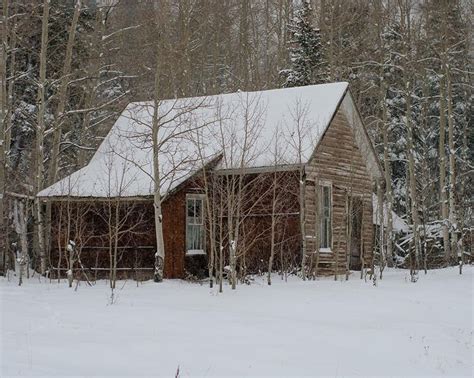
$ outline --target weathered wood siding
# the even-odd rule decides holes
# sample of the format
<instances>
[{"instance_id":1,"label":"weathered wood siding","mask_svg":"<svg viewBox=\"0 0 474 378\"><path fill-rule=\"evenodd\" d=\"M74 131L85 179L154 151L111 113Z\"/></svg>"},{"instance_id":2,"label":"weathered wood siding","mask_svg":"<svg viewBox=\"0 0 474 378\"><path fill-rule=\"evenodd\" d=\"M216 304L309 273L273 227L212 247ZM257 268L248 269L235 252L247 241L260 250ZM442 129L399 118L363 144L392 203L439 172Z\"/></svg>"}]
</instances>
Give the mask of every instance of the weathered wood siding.
<instances>
[{"instance_id":1,"label":"weathered wood siding","mask_svg":"<svg viewBox=\"0 0 474 378\"><path fill-rule=\"evenodd\" d=\"M276 199L275 218L275 253L273 263L273 271L295 270L301 264L301 237L299 215L299 173L296 169L274 173L270 171L256 174L245 174L243 181L242 206L237 249L237 269L246 273L256 274L267 271L271 250L271 230L273 203L273 185L276 189L275 194ZM225 250L224 265L229 265L229 255L227 235L227 210L224 208L223 221L223 233ZM229 192L225 191L216 195L216 207L220 202L219 195L227 196Z\"/></svg>"},{"instance_id":2,"label":"weathered wood siding","mask_svg":"<svg viewBox=\"0 0 474 378\"><path fill-rule=\"evenodd\" d=\"M110 262L111 240L111 234L115 232L114 217L117 201L61 200L53 202L52 207L51 238L51 246L49 259L51 275L55 276L59 275L63 276L68 268L68 257L67 246L68 240L74 241L76 248L73 269L78 278L84 278L81 269L85 271L89 278L104 278L109 277ZM155 248L155 236L149 231L153 223L153 209L151 201L141 200L139 201L121 201L119 205L119 215L120 221L117 254L118 278L130 277L131 278L144 279L152 277Z\"/></svg>"},{"instance_id":3,"label":"weathered wood siding","mask_svg":"<svg viewBox=\"0 0 474 378\"><path fill-rule=\"evenodd\" d=\"M280 172L278 191L281 195L277 228L277 248L274 265L275 269L299 265L301 256L302 236L306 239L306 252L311 261L320 260L317 269L319 274L332 274L336 268L342 275L345 271L348 251L347 202L348 195L360 196L363 200L362 242L365 267L371 266L373 251L372 201L372 182L363 153L357 146L356 136L343 111L339 109L305 169L306 181L304 196L305 230L301 234L299 220L299 171ZM245 181L252 181L246 187L245 202L242 212L246 214L239 236L239 244L246 252L237 251L239 256L238 267L249 274L267 270L271 239L271 188L273 175L268 173L247 175ZM122 233L119 243L120 257L118 265L125 272L131 268L143 268L152 276L156 244L152 199L143 198L138 201L121 202L122 214L127 214L127 209L133 209L128 215L124 229L130 226L132 230ZM109 241L107 220L108 216L106 202L79 201L68 210L75 212L69 232L71 240L81 243L81 259L85 268L99 268L106 272L109 265ZM164 274L166 278L184 278L190 257L186 257L186 193L204 193L198 177L186 182L163 202L163 225L165 249L165 259ZM315 239L317 222L315 184L330 183L332 187L332 252L319 254L317 258ZM51 260L52 267L67 267L64 251L67 242L66 201L58 201L53 207L53 230ZM223 217L224 229L227 216L224 212ZM74 235L79 226L81 235Z\"/></svg>"},{"instance_id":4,"label":"weathered wood siding","mask_svg":"<svg viewBox=\"0 0 474 378\"><path fill-rule=\"evenodd\" d=\"M68 268L66 248L67 239L73 240L80 251L80 257L82 265L86 272L100 278L108 277L110 265L110 227L114 228L113 215L117 202L79 200L63 201L53 202L52 225L52 241L49 260L52 268L52 274L56 276L58 272L63 276ZM132 201L120 200L120 216L121 222L118 246L118 277L149 279L153 277L154 257L156 250L155 229L153 203L151 199ZM164 240L166 253L164 271L165 278L185 278L185 224L186 220L185 209L186 204L185 200L186 192L193 190L187 186L183 187L165 200L162 205ZM82 275L77 259L74 265L78 278Z\"/></svg>"},{"instance_id":5,"label":"weathered wood siding","mask_svg":"<svg viewBox=\"0 0 474 378\"><path fill-rule=\"evenodd\" d=\"M372 221L372 184L362 152L356 144L355 134L342 110L339 109L319 144L312 158L306 167L306 179L317 184L328 181L332 186L332 253L320 253L318 270L319 274L333 274L335 267L342 275L346 268L346 252L348 247L347 238L347 195L362 196L363 200L363 214L362 235L365 266L370 266L372 259L373 230ZM307 243L307 255L311 256L316 250L314 239L316 225L315 186L307 184L305 188L305 232Z\"/></svg>"},{"instance_id":6,"label":"weathered wood siding","mask_svg":"<svg viewBox=\"0 0 474 378\"><path fill-rule=\"evenodd\" d=\"M192 258L186 258L186 194L191 193L202 193L203 191L199 180L190 180L182 185L179 189L171 195L164 201L162 206L163 218L163 232L165 247L165 259L164 272L165 278L185 278L186 266L186 259L191 260ZM153 225L153 233L155 229Z\"/></svg>"}]
</instances>

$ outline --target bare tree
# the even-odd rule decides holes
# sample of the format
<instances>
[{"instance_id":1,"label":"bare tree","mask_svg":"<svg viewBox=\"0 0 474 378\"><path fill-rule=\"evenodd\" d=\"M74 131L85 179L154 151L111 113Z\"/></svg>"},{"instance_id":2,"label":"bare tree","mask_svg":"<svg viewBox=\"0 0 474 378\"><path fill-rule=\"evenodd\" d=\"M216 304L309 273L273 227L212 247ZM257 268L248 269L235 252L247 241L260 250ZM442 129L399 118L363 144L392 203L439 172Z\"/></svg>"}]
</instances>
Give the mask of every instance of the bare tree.
<instances>
[{"instance_id":1,"label":"bare tree","mask_svg":"<svg viewBox=\"0 0 474 378\"><path fill-rule=\"evenodd\" d=\"M415 161L414 138L412 114L412 108L413 84L414 78L412 72L412 66L415 62L411 52L412 40L412 21L411 17L412 7L410 0L399 1L401 28L404 40L405 53L404 78L405 84L404 95L406 106L405 122L407 134L407 147L408 163L409 185L410 213L412 222L413 240L412 252L410 252L410 269L412 281L416 281L417 272L420 253L419 225L417 183L415 172Z\"/></svg>"},{"instance_id":2,"label":"bare tree","mask_svg":"<svg viewBox=\"0 0 474 378\"><path fill-rule=\"evenodd\" d=\"M53 141L52 146L51 161L49 166L48 183L50 185L57 181L58 167L60 148L60 144L62 133L62 124L64 121L64 114L66 103L68 98L67 95L68 83L70 80L71 64L77 26L81 9L81 0L76 0L72 21L68 34L68 39L66 47L65 60L63 65L57 97L58 105L54 117L54 122L52 126Z\"/></svg>"},{"instance_id":3,"label":"bare tree","mask_svg":"<svg viewBox=\"0 0 474 378\"><path fill-rule=\"evenodd\" d=\"M7 139L7 119L8 115L7 96L7 87L6 83L7 77L7 61L8 29L8 0L3 0L3 16L1 19L0 32L2 36L2 45L0 49L0 134L0 233L5 234L7 231L5 225L7 223L4 214L6 198L6 182L7 156L10 142ZM3 274L8 247L3 239L0 243L0 269Z\"/></svg>"},{"instance_id":4,"label":"bare tree","mask_svg":"<svg viewBox=\"0 0 474 378\"><path fill-rule=\"evenodd\" d=\"M302 258L301 263L301 272L303 280L306 280L307 258L307 242L306 211L305 196L306 190L305 169L304 142L306 139L311 138L310 129L311 126L308 119L308 104L303 103L301 100L297 100L293 108L289 109L292 125L287 125L289 136L289 143L293 153L296 158L296 162L299 167L299 204L300 228L302 239L301 254Z\"/></svg>"},{"instance_id":5,"label":"bare tree","mask_svg":"<svg viewBox=\"0 0 474 378\"><path fill-rule=\"evenodd\" d=\"M236 289L237 279L237 262L241 262L241 274L244 275L245 266L244 261L247 250L252 247L256 237L251 241L244 238L244 225L249 220L248 216L259 202L254 196L250 201L247 191L249 187L254 187L259 177L254 175L253 180L247 174L247 170L257 158L259 150L257 143L259 136L259 129L265 110L259 96L249 93L239 94L239 98L235 107L227 109L226 119L234 119L237 123L236 125L219 122L219 130L218 141L219 147L223 154L222 160L225 170L220 174L224 175L220 181L222 185L220 196L224 195L225 201L225 214L226 218L225 227L229 253L229 265L231 289ZM223 241L221 239L221 249Z\"/></svg>"},{"instance_id":6,"label":"bare tree","mask_svg":"<svg viewBox=\"0 0 474 378\"><path fill-rule=\"evenodd\" d=\"M35 192L37 193L43 188L44 174L44 145L45 123L45 113L46 101L45 97L46 77L47 51L48 43L49 0L44 0L43 4L42 25L42 32L40 56L40 73L38 85L38 93L37 104L38 108L34 160ZM34 248L36 253L38 253L40 258L40 271L42 275L46 272L47 264L47 259L44 241L44 230L42 208L40 201L36 198L34 215L35 221L35 231L34 236L35 244Z\"/></svg>"},{"instance_id":7,"label":"bare tree","mask_svg":"<svg viewBox=\"0 0 474 378\"><path fill-rule=\"evenodd\" d=\"M273 168L271 186L271 215L270 246L270 255L268 263L267 284L271 286L271 277L273 269L274 258L276 254L278 225L281 221L279 212L281 212L283 199L282 197L286 194L280 184L279 176L277 168L281 163L281 135L278 126L274 133L273 150Z\"/></svg>"},{"instance_id":8,"label":"bare tree","mask_svg":"<svg viewBox=\"0 0 474 378\"><path fill-rule=\"evenodd\" d=\"M27 229L27 225L28 213L23 200L17 199L13 201L14 206L13 213L13 222L16 232L20 239L19 249L17 245L16 260L16 267L18 264L18 269L14 269L19 272L19 285L21 286L23 282L23 277L25 274L25 268L26 270L26 276L29 277L29 257L28 252Z\"/></svg>"}]
</instances>

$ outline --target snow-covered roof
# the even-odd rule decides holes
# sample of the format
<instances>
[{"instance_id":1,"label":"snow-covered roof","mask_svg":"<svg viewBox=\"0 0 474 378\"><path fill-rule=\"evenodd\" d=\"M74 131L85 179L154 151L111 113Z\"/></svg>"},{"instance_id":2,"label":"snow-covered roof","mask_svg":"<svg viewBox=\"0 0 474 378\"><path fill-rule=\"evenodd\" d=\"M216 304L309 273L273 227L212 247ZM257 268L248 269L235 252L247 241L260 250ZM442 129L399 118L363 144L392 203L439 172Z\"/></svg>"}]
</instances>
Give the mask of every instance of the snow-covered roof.
<instances>
[{"instance_id":1,"label":"snow-covered roof","mask_svg":"<svg viewBox=\"0 0 474 378\"><path fill-rule=\"evenodd\" d=\"M158 109L159 125L159 153L161 176L160 192L166 194L213 157L222 152L220 168L257 167L285 164L307 163L317 143L329 124L348 87L346 82L252 92L240 92L204 97L160 101ZM151 129L153 117L153 102L134 102L126 107L92 158L88 165L40 192L39 197L69 196L78 197L131 197L152 195L154 190L153 171L153 152L151 140Z\"/></svg>"},{"instance_id":2,"label":"snow-covered roof","mask_svg":"<svg viewBox=\"0 0 474 378\"><path fill-rule=\"evenodd\" d=\"M410 228L407 223L392 210L391 215L392 213L392 222L393 230L397 232L401 232L406 233L410 231ZM380 225L381 223L379 211L379 203L377 195L373 193L372 201L373 199L373 225ZM388 224L388 207L387 203L384 203L383 208L383 223L386 228Z\"/></svg>"}]
</instances>

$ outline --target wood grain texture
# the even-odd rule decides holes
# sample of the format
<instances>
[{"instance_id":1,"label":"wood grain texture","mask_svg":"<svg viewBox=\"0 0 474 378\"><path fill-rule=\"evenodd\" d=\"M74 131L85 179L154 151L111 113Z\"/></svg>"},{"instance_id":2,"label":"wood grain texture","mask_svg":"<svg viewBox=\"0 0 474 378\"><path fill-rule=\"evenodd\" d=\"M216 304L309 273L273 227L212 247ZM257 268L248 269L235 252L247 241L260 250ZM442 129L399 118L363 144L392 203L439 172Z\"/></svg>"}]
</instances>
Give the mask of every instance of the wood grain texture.
<instances>
[{"instance_id":1,"label":"wood grain texture","mask_svg":"<svg viewBox=\"0 0 474 378\"><path fill-rule=\"evenodd\" d=\"M373 228L372 223L372 189L373 185L364 160L363 155L357 145L354 133L341 109L339 109L319 144L315 153L306 167L306 179L316 183L327 182L332 185L332 233L333 237L332 244L332 253L320 253L319 260L322 265L317 270L322 274L333 274L336 268L341 274L345 273L346 253L348 247L347 236L347 195L355 195L363 197L363 212L362 237L366 268L370 266L372 261ZM305 191L306 217L306 235L314 235L317 222L314 188ZM308 243L308 251L314 253L317 249L310 237Z\"/></svg>"}]
</instances>

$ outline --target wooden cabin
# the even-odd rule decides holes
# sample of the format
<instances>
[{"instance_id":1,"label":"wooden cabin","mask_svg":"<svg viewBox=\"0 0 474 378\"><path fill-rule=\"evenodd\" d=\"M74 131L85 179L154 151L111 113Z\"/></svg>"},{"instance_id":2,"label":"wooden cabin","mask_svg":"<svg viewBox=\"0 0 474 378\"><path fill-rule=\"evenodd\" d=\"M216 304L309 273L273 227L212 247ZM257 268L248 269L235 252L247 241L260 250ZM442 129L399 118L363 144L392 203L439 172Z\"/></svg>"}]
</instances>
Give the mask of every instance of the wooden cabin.
<instances>
[{"instance_id":1,"label":"wooden cabin","mask_svg":"<svg viewBox=\"0 0 474 378\"><path fill-rule=\"evenodd\" d=\"M242 92L206 97L163 101L158 105L159 124L160 191L162 199L165 252L165 278L178 278L204 274L212 255L216 267L229 265L229 244L237 243L237 268L251 274L265 271L273 249L273 268L294 271L303 263L310 274L335 274L371 266L373 260L375 219L372 198L377 182L383 178L381 167L346 82L254 92ZM139 102L127 106L87 166L40 192L38 197L53 208L49 242L51 271L60 273L68 269L106 277L112 264L116 264L119 276L152 277L156 249L153 204L154 189L151 135L154 102ZM119 251L113 263L112 255L114 251Z\"/></svg>"}]
</instances>

